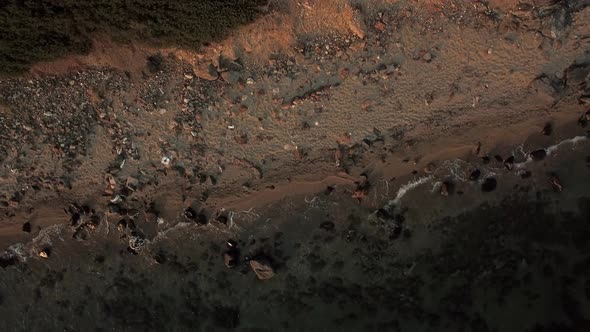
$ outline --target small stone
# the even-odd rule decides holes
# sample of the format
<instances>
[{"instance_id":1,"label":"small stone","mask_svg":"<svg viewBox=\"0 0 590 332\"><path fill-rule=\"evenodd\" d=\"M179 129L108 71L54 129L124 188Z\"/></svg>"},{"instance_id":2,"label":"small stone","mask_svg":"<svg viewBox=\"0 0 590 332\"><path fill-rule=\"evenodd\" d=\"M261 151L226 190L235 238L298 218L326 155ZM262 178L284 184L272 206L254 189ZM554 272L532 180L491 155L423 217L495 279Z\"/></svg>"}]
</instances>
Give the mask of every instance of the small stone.
<instances>
[{"instance_id":1,"label":"small stone","mask_svg":"<svg viewBox=\"0 0 590 332\"><path fill-rule=\"evenodd\" d=\"M126 227L127 229L127 221L125 219L121 219L117 224L117 227L118 231L123 231Z\"/></svg>"},{"instance_id":2,"label":"small stone","mask_svg":"<svg viewBox=\"0 0 590 332\"><path fill-rule=\"evenodd\" d=\"M427 52L427 53L422 56L424 57L422 57L424 61L429 62L432 60L432 54L429 52Z\"/></svg>"},{"instance_id":3,"label":"small stone","mask_svg":"<svg viewBox=\"0 0 590 332\"><path fill-rule=\"evenodd\" d=\"M260 280L266 280L272 278L274 275L274 270L271 265L270 261L264 257L258 257L260 258L251 259L249 263L252 269Z\"/></svg>"}]
</instances>

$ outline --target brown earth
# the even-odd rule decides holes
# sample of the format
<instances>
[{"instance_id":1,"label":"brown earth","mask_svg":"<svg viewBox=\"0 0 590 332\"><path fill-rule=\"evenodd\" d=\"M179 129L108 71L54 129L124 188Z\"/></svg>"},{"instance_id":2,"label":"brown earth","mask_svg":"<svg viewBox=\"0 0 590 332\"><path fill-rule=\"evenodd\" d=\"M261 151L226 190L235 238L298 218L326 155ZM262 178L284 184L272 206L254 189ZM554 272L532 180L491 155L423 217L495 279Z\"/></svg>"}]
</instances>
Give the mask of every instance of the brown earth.
<instances>
[{"instance_id":1,"label":"brown earth","mask_svg":"<svg viewBox=\"0 0 590 332\"><path fill-rule=\"evenodd\" d=\"M153 213L170 223L184 219L183 210L194 205L211 220L226 211L252 211L294 194L316 194L331 186L354 196L364 173L372 182L386 180L389 195L403 183L391 179L405 177L415 170L422 174L427 164L458 157L474 159L477 142L483 143L479 156L500 152L540 132L547 121L557 126L577 120L586 110L590 40L590 8L551 4L541 1L521 1L518 6L512 1L469 2L459 1L384 1L291 1L288 12L273 12L199 52L179 49L158 49L142 45L119 45L97 35L93 53L35 65L26 77L0 80L0 162L0 240L3 245L32 236L41 228L58 223L68 223L71 218L70 204L77 203L105 213L110 221L126 218L154 224ZM360 204L376 208L384 200L368 195ZM33 235L19 231L26 220L33 224ZM562 137L586 133L582 130L555 133Z\"/></svg>"}]
</instances>

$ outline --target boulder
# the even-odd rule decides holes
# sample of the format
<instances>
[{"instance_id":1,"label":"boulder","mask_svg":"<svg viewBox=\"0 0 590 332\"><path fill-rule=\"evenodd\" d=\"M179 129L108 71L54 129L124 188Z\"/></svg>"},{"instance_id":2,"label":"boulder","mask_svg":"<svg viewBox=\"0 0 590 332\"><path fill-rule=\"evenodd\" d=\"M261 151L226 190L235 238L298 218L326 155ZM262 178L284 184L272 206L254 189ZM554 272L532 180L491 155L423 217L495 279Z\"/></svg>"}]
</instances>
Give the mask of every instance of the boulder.
<instances>
[{"instance_id":1,"label":"boulder","mask_svg":"<svg viewBox=\"0 0 590 332\"><path fill-rule=\"evenodd\" d=\"M260 257L252 259L249 263L252 269L255 273L259 279L264 280L272 278L274 275L274 269L272 268L270 260L264 257Z\"/></svg>"}]
</instances>

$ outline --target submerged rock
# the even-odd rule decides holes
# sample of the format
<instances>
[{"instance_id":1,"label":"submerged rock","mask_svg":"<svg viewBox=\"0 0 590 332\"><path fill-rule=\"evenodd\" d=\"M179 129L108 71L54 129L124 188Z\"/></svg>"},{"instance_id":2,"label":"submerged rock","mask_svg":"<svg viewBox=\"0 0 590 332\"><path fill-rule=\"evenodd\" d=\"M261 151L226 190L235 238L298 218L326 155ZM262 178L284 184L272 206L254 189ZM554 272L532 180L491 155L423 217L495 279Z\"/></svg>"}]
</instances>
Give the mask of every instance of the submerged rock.
<instances>
[{"instance_id":1,"label":"submerged rock","mask_svg":"<svg viewBox=\"0 0 590 332\"><path fill-rule=\"evenodd\" d=\"M551 123L546 123L543 128L541 132L543 135L547 136L551 136L553 129Z\"/></svg>"},{"instance_id":2,"label":"submerged rock","mask_svg":"<svg viewBox=\"0 0 590 332\"><path fill-rule=\"evenodd\" d=\"M547 151L544 149L538 149L540 150L536 150L529 153L530 157L535 161L540 161L544 159L547 155Z\"/></svg>"},{"instance_id":3,"label":"submerged rock","mask_svg":"<svg viewBox=\"0 0 590 332\"><path fill-rule=\"evenodd\" d=\"M514 156L509 156L504 162L504 167L508 170L512 170L514 165L514 160L515 160Z\"/></svg>"},{"instance_id":4,"label":"submerged rock","mask_svg":"<svg viewBox=\"0 0 590 332\"><path fill-rule=\"evenodd\" d=\"M46 248L44 249L39 252L39 256L46 259L50 257L51 253L51 252L50 248Z\"/></svg>"},{"instance_id":5,"label":"submerged rock","mask_svg":"<svg viewBox=\"0 0 590 332\"><path fill-rule=\"evenodd\" d=\"M269 259L265 257L258 257L258 258L251 259L249 263L252 269L255 273L259 279L264 280L272 278L274 275L274 270Z\"/></svg>"},{"instance_id":6,"label":"submerged rock","mask_svg":"<svg viewBox=\"0 0 590 332\"><path fill-rule=\"evenodd\" d=\"M227 249L223 254L224 265L229 268L236 266L239 260L240 255L240 251L238 247L238 243L231 239L226 242Z\"/></svg>"},{"instance_id":7,"label":"submerged rock","mask_svg":"<svg viewBox=\"0 0 590 332\"><path fill-rule=\"evenodd\" d=\"M552 188L555 192L559 192L563 191L563 186L559 178L556 174L555 175L554 173L549 176L548 180L552 187Z\"/></svg>"},{"instance_id":8,"label":"submerged rock","mask_svg":"<svg viewBox=\"0 0 590 332\"><path fill-rule=\"evenodd\" d=\"M452 190L452 183L446 181L442 183L440 190L440 194L444 196L448 196L451 194Z\"/></svg>"},{"instance_id":9,"label":"submerged rock","mask_svg":"<svg viewBox=\"0 0 590 332\"><path fill-rule=\"evenodd\" d=\"M474 169L476 170L472 171L469 177L469 180L474 181L478 180L479 179L481 175L481 171L478 169Z\"/></svg>"},{"instance_id":10,"label":"submerged rock","mask_svg":"<svg viewBox=\"0 0 590 332\"><path fill-rule=\"evenodd\" d=\"M497 180L494 178L490 177L485 179L481 186L481 190L484 192L491 192L495 190L497 186Z\"/></svg>"}]
</instances>

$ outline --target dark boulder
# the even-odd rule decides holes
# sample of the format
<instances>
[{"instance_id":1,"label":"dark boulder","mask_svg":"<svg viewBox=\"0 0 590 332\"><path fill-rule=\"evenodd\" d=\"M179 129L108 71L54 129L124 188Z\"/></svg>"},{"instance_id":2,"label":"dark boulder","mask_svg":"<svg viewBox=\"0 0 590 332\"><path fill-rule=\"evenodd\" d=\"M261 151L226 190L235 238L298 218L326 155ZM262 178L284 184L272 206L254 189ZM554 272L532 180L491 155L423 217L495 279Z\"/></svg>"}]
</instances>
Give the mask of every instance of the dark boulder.
<instances>
[{"instance_id":1,"label":"dark boulder","mask_svg":"<svg viewBox=\"0 0 590 332\"><path fill-rule=\"evenodd\" d=\"M540 150L536 150L529 153L530 158L535 161L540 161L544 159L547 155L547 151L544 149L538 149Z\"/></svg>"},{"instance_id":2,"label":"dark boulder","mask_svg":"<svg viewBox=\"0 0 590 332\"><path fill-rule=\"evenodd\" d=\"M469 180L473 181L477 181L480 177L481 175L481 171L478 169L474 169L476 170L472 171L469 177Z\"/></svg>"},{"instance_id":3,"label":"dark boulder","mask_svg":"<svg viewBox=\"0 0 590 332\"><path fill-rule=\"evenodd\" d=\"M494 178L490 177L485 179L481 186L481 190L484 192L491 192L495 190L497 186L497 180Z\"/></svg>"}]
</instances>

